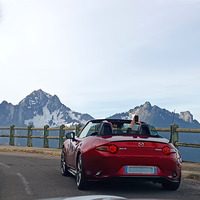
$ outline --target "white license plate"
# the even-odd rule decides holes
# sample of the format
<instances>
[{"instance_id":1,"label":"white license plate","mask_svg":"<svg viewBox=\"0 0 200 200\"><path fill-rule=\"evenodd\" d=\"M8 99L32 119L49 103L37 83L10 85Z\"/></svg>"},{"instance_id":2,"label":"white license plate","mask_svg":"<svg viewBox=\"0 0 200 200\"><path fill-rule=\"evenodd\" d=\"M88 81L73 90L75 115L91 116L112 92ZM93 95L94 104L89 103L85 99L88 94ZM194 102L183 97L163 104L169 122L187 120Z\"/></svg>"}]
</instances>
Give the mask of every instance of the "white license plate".
<instances>
[{"instance_id":1,"label":"white license plate","mask_svg":"<svg viewBox=\"0 0 200 200\"><path fill-rule=\"evenodd\" d=\"M128 174L157 174L157 167L151 166L125 166L125 173Z\"/></svg>"}]
</instances>

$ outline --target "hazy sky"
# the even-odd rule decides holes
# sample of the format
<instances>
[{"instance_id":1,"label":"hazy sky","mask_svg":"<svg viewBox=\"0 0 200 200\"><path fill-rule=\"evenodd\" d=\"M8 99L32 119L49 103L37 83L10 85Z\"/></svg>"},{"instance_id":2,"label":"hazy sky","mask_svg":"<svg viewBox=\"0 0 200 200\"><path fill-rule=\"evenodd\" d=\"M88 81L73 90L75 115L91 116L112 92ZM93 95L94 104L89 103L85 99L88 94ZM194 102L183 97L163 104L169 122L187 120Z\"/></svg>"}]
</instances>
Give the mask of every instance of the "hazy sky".
<instances>
[{"instance_id":1,"label":"hazy sky","mask_svg":"<svg viewBox=\"0 0 200 200\"><path fill-rule=\"evenodd\" d=\"M40 89L52 95L56 94L65 105L78 112L88 113L95 117L106 117L116 113L123 112L142 104L146 101L150 101L152 105L157 105L162 108L177 112L189 110L200 122L200 0L0 0L0 70L1 74L0 83L0 103L4 100L15 105L34 90Z\"/></svg>"}]
</instances>

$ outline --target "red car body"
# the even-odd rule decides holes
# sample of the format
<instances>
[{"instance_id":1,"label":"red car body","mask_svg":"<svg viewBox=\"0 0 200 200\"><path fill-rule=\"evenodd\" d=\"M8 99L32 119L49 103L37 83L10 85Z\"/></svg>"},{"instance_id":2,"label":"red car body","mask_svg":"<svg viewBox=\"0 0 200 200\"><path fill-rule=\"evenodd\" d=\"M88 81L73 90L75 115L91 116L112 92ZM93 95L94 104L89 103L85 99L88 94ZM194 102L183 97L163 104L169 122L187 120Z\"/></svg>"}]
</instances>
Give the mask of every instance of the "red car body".
<instances>
[{"instance_id":1,"label":"red car body","mask_svg":"<svg viewBox=\"0 0 200 200\"><path fill-rule=\"evenodd\" d=\"M175 190L179 187L181 179L181 157L179 151L166 139L159 136L156 132L152 132L149 126L144 123L135 126L132 130L128 127L132 120L123 120L107 119L105 120L92 120L88 122L77 136L73 132L65 134L68 139L64 142L61 158L61 171L63 175L67 175L70 172L76 176L76 182L79 189L83 189L87 185L87 181L92 180L100 180L110 178L121 178L125 177L130 178L137 178L160 182L165 189Z\"/></svg>"}]
</instances>

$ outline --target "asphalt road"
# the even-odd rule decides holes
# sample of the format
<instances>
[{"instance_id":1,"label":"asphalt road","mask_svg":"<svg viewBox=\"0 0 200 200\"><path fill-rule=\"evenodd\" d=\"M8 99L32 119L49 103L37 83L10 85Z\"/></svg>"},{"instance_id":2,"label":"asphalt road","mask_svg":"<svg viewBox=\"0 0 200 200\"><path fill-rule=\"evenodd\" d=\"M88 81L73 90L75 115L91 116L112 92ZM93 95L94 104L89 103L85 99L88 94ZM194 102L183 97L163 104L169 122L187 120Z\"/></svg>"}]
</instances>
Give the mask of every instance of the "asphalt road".
<instances>
[{"instance_id":1,"label":"asphalt road","mask_svg":"<svg viewBox=\"0 0 200 200\"><path fill-rule=\"evenodd\" d=\"M115 195L135 199L133 198L168 199L183 199L200 200L200 182L187 179L183 179L180 188L176 191L167 191L163 190L160 184L147 183L141 182L121 182L91 183L87 191L81 191L76 188L74 176L64 177L60 174L60 161L58 157L49 156L34 154L19 152L0 152L0 200L27 200L60 197L70 197L75 196L100 194L103 195Z\"/></svg>"}]
</instances>

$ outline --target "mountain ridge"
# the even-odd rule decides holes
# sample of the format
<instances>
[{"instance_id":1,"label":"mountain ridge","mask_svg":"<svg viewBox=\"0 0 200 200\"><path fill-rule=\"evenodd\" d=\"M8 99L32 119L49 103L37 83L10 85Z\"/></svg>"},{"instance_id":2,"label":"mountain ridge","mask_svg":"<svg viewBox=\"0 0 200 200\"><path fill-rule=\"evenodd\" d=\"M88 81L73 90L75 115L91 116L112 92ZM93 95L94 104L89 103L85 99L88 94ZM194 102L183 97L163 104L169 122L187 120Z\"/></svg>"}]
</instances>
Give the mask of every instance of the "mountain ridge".
<instances>
[{"instance_id":1,"label":"mountain ridge","mask_svg":"<svg viewBox=\"0 0 200 200\"><path fill-rule=\"evenodd\" d=\"M0 105L0 126L10 126L12 123L16 126L26 126L31 125L35 127L42 127L47 124L51 127L57 127L63 124L67 126L73 126L77 124L83 125L89 120L93 119L93 117L85 112L85 114L73 111L62 103L61 102L57 95L51 95L40 89L39 90L35 90L23 99L16 105L11 104L4 100ZM193 119L193 115L188 111L180 112L180 114L171 112L165 109L160 108L156 105L152 106L148 101L143 104L125 112L117 113L106 118L129 119L133 119L134 115L138 114L141 120L158 127L169 127L172 123L176 123L182 128L200 128L200 124L197 120Z\"/></svg>"},{"instance_id":2,"label":"mountain ridge","mask_svg":"<svg viewBox=\"0 0 200 200\"><path fill-rule=\"evenodd\" d=\"M112 118L129 119L133 119L134 115L138 115L139 116L141 121L144 121L155 126L156 127L168 127L173 123L175 123L179 125L179 127L184 128L200 128L200 124L197 120L193 119L193 115L188 111L181 112L180 114L168 111L157 106L156 105L152 106L151 103L147 101L143 104L139 106L137 106L133 109L128 110L130 111L115 114L107 118Z\"/></svg>"}]
</instances>

